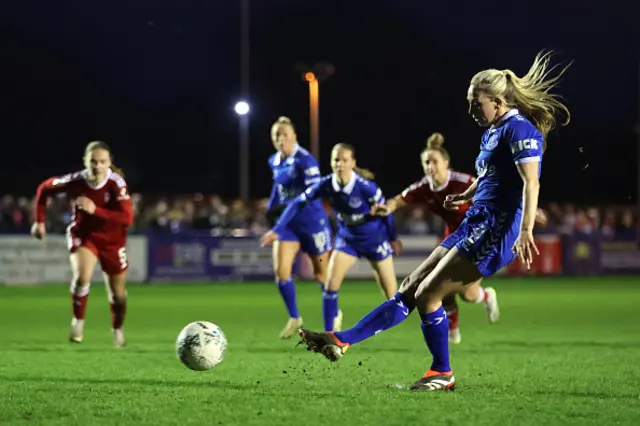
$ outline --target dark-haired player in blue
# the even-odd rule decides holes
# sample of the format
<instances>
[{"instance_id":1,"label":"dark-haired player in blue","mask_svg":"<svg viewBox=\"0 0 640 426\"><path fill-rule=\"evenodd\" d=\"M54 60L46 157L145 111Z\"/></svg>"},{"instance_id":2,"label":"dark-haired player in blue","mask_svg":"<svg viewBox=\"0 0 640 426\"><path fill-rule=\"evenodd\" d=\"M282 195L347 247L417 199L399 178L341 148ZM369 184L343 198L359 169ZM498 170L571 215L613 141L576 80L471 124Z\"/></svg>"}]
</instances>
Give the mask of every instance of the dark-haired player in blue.
<instances>
[{"instance_id":1,"label":"dark-haired player in blue","mask_svg":"<svg viewBox=\"0 0 640 426\"><path fill-rule=\"evenodd\" d=\"M397 284L392 256L394 249L400 249L392 216L380 217L370 215L371 207L385 202L382 190L371 180L374 176L370 171L356 167L354 147L341 143L334 146L332 152L331 163L334 173L325 177L288 205L273 228L262 237L262 244L267 245L279 239L292 221L305 214L304 210L309 203L315 203L322 199L329 201L337 215L339 228L336 235L335 246L329 262L328 280L323 297L323 315L325 331L337 331L341 330L342 314L338 307L338 294L346 274L359 258L364 258L370 261L376 280L388 299L397 292Z\"/></svg>"},{"instance_id":2,"label":"dark-haired player in blue","mask_svg":"<svg viewBox=\"0 0 640 426\"><path fill-rule=\"evenodd\" d=\"M448 341L448 319L442 304L443 298L460 290L482 278L493 275L517 257L528 267L537 251L532 233L536 216L542 158L547 135L556 123L556 113L564 113L569 122L569 110L550 92L566 68L555 77L549 77L550 53L540 53L526 75L520 78L510 70L491 69L479 72L472 78L468 92L469 112L480 126L488 127L482 137L479 154L476 160L477 179L463 194L446 196L445 205L450 210L473 199L473 204L459 228L450 236L403 282L400 292L365 316L351 329L336 333L319 333L300 329L300 336L309 349L321 353L332 361L339 359L350 346L401 323L416 306L422 319L421 327L426 344L432 356L432 364L425 374L409 388L417 391L454 390L456 383L450 364Z\"/></svg>"},{"instance_id":3,"label":"dark-haired player in blue","mask_svg":"<svg viewBox=\"0 0 640 426\"><path fill-rule=\"evenodd\" d=\"M295 285L292 278L292 268L299 250L308 253L313 265L314 275L324 290L328 261L328 253L331 247L331 233L329 221L321 203L318 201L306 204L303 213L280 229L277 240L273 245L273 261L276 283L289 315L289 320L280 334L281 338L291 338L304 323L298 310ZM280 117L273 125L271 131L272 141L277 152L268 159L274 182L268 206L268 215L273 221L283 211L287 204L321 179L318 161L307 151L298 145L295 131L292 123L287 117Z\"/></svg>"}]
</instances>

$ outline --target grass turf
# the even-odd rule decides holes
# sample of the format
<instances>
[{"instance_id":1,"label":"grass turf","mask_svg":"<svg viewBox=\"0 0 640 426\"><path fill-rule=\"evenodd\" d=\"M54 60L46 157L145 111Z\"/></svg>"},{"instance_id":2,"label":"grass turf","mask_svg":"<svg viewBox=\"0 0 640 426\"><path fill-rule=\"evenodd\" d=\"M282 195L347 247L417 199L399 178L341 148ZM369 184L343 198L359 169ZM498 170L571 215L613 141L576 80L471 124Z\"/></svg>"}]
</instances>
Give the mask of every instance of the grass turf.
<instances>
[{"instance_id":1,"label":"grass turf","mask_svg":"<svg viewBox=\"0 0 640 426\"><path fill-rule=\"evenodd\" d=\"M103 288L95 284L90 297L84 343L75 346L66 342L70 312L68 291L65 286L0 287L0 424L92 425L115 424L155 425L174 424L215 425L296 425L312 423L354 425L405 425L412 422L464 425L567 425L638 424L640 409L640 280L635 278L493 280L489 284L497 288L502 312L500 324L488 326L482 305L461 305L462 343L451 350L458 387L454 393L412 393L395 386L409 384L428 368L429 359L415 314L399 326L351 348L344 358L335 365L294 345L298 340L282 341L276 338L287 317L276 290L271 283L195 285L132 285L129 289L129 314L125 328L130 345L121 350L112 349L109 328L109 313ZM184 368L174 356L174 341L182 326L197 319L218 323L230 342L225 361L213 371L198 373ZM339 304L345 313L345 326L350 326L383 299L372 283L345 283ZM320 293L315 283L298 284L299 304L308 328L321 329Z\"/></svg>"}]
</instances>

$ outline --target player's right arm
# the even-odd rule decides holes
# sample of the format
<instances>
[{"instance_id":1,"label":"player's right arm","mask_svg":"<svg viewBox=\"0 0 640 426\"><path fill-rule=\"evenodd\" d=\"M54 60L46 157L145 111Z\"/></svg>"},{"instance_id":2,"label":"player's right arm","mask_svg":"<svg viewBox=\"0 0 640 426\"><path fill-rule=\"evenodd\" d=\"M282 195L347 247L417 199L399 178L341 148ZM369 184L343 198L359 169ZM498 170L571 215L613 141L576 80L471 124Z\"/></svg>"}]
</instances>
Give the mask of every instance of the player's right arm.
<instances>
[{"instance_id":1,"label":"player's right arm","mask_svg":"<svg viewBox=\"0 0 640 426\"><path fill-rule=\"evenodd\" d=\"M34 202L35 208L35 216L31 231L32 235L41 240L46 234L46 226L45 226L48 198L58 193L66 192L70 183L73 179L73 174L69 174L63 176L50 178L41 183L37 189Z\"/></svg>"},{"instance_id":2,"label":"player's right arm","mask_svg":"<svg viewBox=\"0 0 640 426\"><path fill-rule=\"evenodd\" d=\"M444 208L448 210L454 211L458 210L460 205L468 204L472 199L477 190L478 186L478 179L475 179L471 185L461 194L454 194L446 196L444 204Z\"/></svg>"}]
</instances>

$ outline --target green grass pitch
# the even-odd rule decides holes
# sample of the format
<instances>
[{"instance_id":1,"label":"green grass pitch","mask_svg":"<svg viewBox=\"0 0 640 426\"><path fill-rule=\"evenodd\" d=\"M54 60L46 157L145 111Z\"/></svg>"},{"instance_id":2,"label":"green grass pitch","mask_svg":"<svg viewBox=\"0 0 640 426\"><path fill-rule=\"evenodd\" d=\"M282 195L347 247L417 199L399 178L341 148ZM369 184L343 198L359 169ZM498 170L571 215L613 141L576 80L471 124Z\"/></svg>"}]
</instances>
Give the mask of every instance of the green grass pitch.
<instances>
[{"instance_id":1,"label":"green grass pitch","mask_svg":"<svg viewBox=\"0 0 640 426\"><path fill-rule=\"evenodd\" d=\"M269 283L196 285L130 285L126 331L129 345L120 351L111 347L107 301L102 286L94 285L89 301L85 342L77 346L66 342L70 312L67 286L0 287L0 424L24 425L309 425L379 426L417 424L464 425L640 425L640 279L634 278L558 279L496 279L486 282L497 289L503 315L499 324L488 325L482 305L461 305L462 343L451 350L458 387L454 393L414 393L395 387L411 383L427 369L429 358L415 313L401 325L351 348L342 360L334 364L295 345L298 339L283 341L276 338L287 317L274 285ZM221 326L230 341L226 358L220 366L209 372L192 372L181 365L174 354L174 340L182 327L193 320L208 320ZM345 315L345 326L350 326L383 299L373 284L357 282L344 284L340 302ZM298 284L300 310L309 329L321 329L321 295L315 283Z\"/></svg>"}]
</instances>

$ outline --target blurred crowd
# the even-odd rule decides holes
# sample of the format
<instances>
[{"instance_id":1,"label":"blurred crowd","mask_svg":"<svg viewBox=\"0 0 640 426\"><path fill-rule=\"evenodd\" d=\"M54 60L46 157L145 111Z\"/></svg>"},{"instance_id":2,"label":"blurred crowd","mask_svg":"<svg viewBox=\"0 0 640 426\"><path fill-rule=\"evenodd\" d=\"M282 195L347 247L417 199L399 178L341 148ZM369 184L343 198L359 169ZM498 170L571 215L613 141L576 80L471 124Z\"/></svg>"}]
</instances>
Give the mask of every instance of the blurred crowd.
<instances>
[{"instance_id":1,"label":"blurred crowd","mask_svg":"<svg viewBox=\"0 0 640 426\"><path fill-rule=\"evenodd\" d=\"M200 194L187 196L165 197L149 197L134 193L133 198L136 218L133 231L180 232L186 230L208 230L217 235L259 235L268 229L267 210L267 199L255 200L248 204L239 199L233 200L223 200L216 195L206 196ZM538 229L539 231L566 234L576 232L589 233L600 232L605 238L627 240L637 239L637 228L638 212L635 206L580 207L568 204L563 205L552 203L544 207L549 220L546 226ZM33 218L33 202L30 198L5 195L0 199L0 232L9 233L19 233L28 232ZM399 233L416 235L441 234L444 228L442 220L422 207L410 207L396 213L396 222ZM48 231L52 233L63 233L71 218L68 200L63 197L51 199L48 208Z\"/></svg>"}]
</instances>

